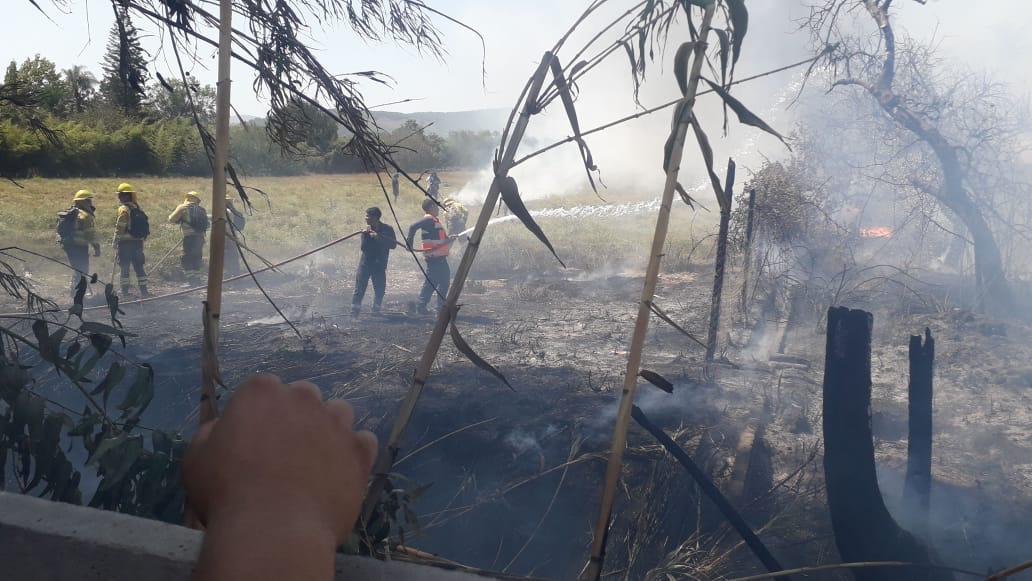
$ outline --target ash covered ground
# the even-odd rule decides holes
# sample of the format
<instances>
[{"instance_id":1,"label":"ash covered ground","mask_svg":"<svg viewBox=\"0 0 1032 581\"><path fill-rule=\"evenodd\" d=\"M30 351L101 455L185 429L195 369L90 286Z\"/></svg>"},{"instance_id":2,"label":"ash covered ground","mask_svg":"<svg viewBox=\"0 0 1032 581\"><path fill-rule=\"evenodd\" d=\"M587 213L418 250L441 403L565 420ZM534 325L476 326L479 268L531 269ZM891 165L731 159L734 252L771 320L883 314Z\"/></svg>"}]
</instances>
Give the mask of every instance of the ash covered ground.
<instances>
[{"instance_id":1,"label":"ash covered ground","mask_svg":"<svg viewBox=\"0 0 1032 581\"><path fill-rule=\"evenodd\" d=\"M466 286L459 327L470 344L509 378L513 390L472 365L446 341L403 446L397 485L410 489L432 485L413 505L420 526L405 531L405 544L472 567L552 578L573 578L586 559L642 277L631 271L557 271L535 276L480 276ZM918 301L906 293L872 292L854 305L875 312L873 355L873 426L882 492L893 514L906 527L911 519L900 502L907 443L907 339L929 327L937 341L931 540L949 565L981 571L1022 561L1032 521L1032 328L1017 320L999 321L939 302ZM720 363L703 365L703 348L653 317L643 367L659 372L676 384L673 396L642 383L636 403L705 467L787 567L838 561L823 496L821 453L821 385L825 338L820 307L798 307L789 325L783 312L764 311L759 299L747 315L731 305L725 307ZM393 274L384 315L349 316L351 272L308 267L262 277L273 296L304 337L299 340L251 285L236 283L225 296L221 352L223 378L230 387L255 371L318 383L328 395L353 401L362 422L385 440L433 321L404 312L420 281L411 274ZM607 565L627 579L648 578L688 561L715 578L761 571L683 470L637 427L633 427ZM125 307L124 324L141 335L130 342L130 351L157 368L157 396L142 423L190 432L195 421L201 336L198 296ZM679 325L703 338L713 279L709 269L662 275L656 301Z\"/></svg>"}]
</instances>

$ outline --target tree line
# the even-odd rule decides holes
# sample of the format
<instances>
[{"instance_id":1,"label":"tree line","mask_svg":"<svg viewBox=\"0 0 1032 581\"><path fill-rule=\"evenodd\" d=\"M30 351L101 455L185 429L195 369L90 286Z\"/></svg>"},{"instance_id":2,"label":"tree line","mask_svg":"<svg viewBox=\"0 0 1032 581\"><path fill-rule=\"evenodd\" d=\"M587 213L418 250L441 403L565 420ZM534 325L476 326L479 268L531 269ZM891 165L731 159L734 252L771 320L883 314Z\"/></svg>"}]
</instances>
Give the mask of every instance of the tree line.
<instances>
[{"instance_id":1,"label":"tree line","mask_svg":"<svg viewBox=\"0 0 1032 581\"><path fill-rule=\"evenodd\" d=\"M0 175L12 178L130 175L209 175L210 165L194 122L213 123L216 91L187 74L184 79L168 79L148 71L147 55L129 18L117 19L110 33L100 76L79 65L60 71L53 61L39 55L7 65L0 91ZM296 175L306 173L337 173L366 171L361 162L347 151L348 138L326 114L306 104L297 106L308 120L303 141L291 151L282 151L265 130L266 119L241 120L231 128L234 164L246 175ZM490 131L454 131L445 136L435 135L411 120L396 129L383 132L383 141L397 148L395 158L406 170L419 171L431 168L480 166L488 162L498 134Z\"/></svg>"}]
</instances>

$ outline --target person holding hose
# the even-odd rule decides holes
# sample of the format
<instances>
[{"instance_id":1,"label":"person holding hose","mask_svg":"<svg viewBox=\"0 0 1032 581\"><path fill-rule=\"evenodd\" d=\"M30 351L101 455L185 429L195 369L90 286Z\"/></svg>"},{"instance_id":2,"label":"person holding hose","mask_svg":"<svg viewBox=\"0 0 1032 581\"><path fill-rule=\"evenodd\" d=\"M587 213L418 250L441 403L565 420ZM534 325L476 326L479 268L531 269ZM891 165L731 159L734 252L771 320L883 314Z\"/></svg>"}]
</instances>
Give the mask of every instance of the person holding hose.
<instances>
[{"instance_id":1,"label":"person holding hose","mask_svg":"<svg viewBox=\"0 0 1032 581\"><path fill-rule=\"evenodd\" d=\"M407 246L412 250L416 231L421 232L422 244L420 251L424 253L426 265L426 275L415 310L421 314L429 314L427 306L433 294L438 292L438 307L442 308L449 288L451 272L447 259L455 236L449 236L444 226L439 219L440 208L434 200L427 198L421 204L426 216L410 226L406 240Z\"/></svg>"},{"instance_id":2,"label":"person holding hose","mask_svg":"<svg viewBox=\"0 0 1032 581\"><path fill-rule=\"evenodd\" d=\"M366 210L366 223L368 227L362 234L361 243L361 254L352 301L352 314L356 315L360 312L362 303L368 284L371 278L374 291L374 302L371 310L375 314L380 312L386 288L386 269L390 251L397 245L396 237L394 229L381 221L382 213L378 207L372 207Z\"/></svg>"},{"instance_id":3,"label":"person holding hose","mask_svg":"<svg viewBox=\"0 0 1032 581\"><path fill-rule=\"evenodd\" d=\"M181 264L189 284L200 283L202 276L203 258L202 254L206 233L210 226L210 221L206 211L200 204L201 200L197 192L192 191L185 194L185 199L173 212L168 219L169 224L179 225L183 236L182 255Z\"/></svg>"}]
</instances>

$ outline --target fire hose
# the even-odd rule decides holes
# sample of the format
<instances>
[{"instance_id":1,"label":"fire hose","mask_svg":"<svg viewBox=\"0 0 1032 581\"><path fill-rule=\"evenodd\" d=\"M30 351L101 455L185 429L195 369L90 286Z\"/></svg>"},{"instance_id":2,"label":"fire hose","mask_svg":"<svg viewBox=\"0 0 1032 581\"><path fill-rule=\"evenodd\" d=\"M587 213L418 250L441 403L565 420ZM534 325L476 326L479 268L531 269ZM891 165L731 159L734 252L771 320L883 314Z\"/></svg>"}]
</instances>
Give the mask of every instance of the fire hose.
<instances>
[{"instance_id":1,"label":"fire hose","mask_svg":"<svg viewBox=\"0 0 1032 581\"><path fill-rule=\"evenodd\" d=\"M347 235L300 254L263 268L228 278L224 279L223 283L229 283L272 270L319 252L340 243L362 234L365 230L360 230ZM119 306L124 306L147 303L160 300L182 296L207 289L207 285L203 285L168 294L140 299L123 303ZM107 309L108 305L97 305L83 310Z\"/></svg>"}]
</instances>

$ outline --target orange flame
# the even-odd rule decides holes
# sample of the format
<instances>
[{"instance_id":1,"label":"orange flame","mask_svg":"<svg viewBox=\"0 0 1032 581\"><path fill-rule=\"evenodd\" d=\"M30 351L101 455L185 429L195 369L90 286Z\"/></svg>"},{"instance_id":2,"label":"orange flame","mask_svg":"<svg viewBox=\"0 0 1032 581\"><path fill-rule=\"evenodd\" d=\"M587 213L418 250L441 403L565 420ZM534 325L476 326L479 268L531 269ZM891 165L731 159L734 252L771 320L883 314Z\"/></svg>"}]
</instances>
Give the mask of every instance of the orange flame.
<instances>
[{"instance_id":1,"label":"orange flame","mask_svg":"<svg viewBox=\"0 0 1032 581\"><path fill-rule=\"evenodd\" d=\"M865 228L860 229L860 236L864 238L891 238L893 234L893 230L890 227L880 226L879 227Z\"/></svg>"}]
</instances>

